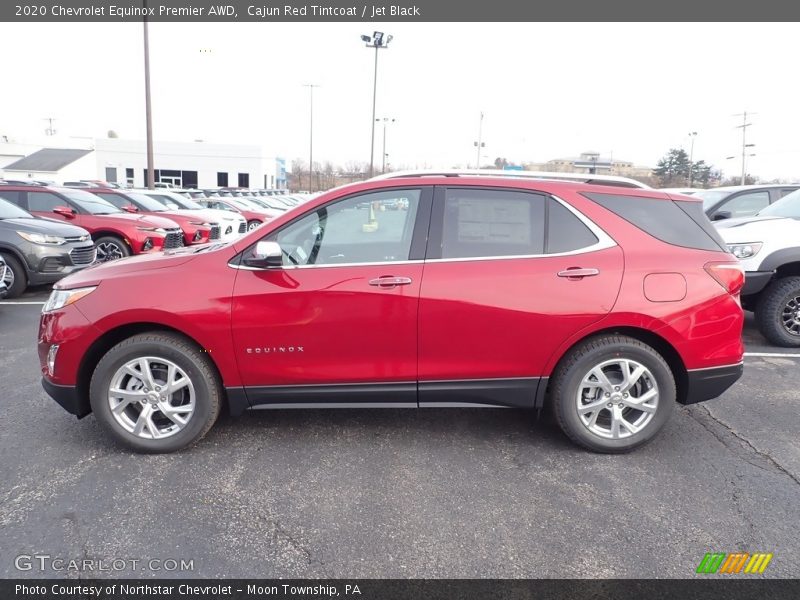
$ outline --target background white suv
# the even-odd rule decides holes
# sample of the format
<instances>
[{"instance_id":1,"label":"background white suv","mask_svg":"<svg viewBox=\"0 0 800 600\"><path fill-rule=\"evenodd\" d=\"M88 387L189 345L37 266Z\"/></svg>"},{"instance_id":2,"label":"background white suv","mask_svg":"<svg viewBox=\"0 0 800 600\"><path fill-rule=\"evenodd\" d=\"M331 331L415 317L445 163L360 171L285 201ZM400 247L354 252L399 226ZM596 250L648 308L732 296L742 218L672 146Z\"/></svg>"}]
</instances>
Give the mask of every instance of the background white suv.
<instances>
[{"instance_id":1,"label":"background white suv","mask_svg":"<svg viewBox=\"0 0 800 600\"><path fill-rule=\"evenodd\" d=\"M739 258L745 269L746 281L741 293L743 308L754 311L757 325L762 334L772 343L786 347L800 347L800 189L787 195L751 217L715 221L715 225L732 253Z\"/></svg>"}]
</instances>

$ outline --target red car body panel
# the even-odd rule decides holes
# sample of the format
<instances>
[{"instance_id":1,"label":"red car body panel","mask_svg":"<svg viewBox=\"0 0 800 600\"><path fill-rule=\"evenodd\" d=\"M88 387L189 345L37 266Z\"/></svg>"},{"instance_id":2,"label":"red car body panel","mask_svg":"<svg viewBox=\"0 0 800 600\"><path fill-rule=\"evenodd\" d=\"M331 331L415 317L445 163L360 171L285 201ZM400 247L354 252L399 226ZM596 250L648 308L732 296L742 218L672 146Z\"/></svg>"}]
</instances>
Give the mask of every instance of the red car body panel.
<instances>
[{"instance_id":1,"label":"red car body panel","mask_svg":"<svg viewBox=\"0 0 800 600\"><path fill-rule=\"evenodd\" d=\"M502 378L548 377L570 347L596 332L623 329L657 336L671 347L687 370L735 365L742 361L742 313L737 294L731 294L703 268L707 262L737 263L729 253L683 248L661 242L579 193L585 191L668 199L665 194L653 191L533 180L502 181L461 177L456 184L536 190L567 202L603 230L618 245L568 256L546 255L531 258L435 260L326 268L247 270L232 264L240 253L272 231L333 199L375 189L454 185L453 178L428 177L359 183L329 192L218 249L200 253L187 248L147 260L125 259L85 270L60 281L57 288L73 288L99 284L99 290L58 312L43 314L38 349L46 379L60 385L78 385L77 371L89 348L105 333L130 324L150 323L184 332L210 354L227 388L349 383L424 382ZM385 275L409 277L413 284L391 289L371 288L368 280ZM558 277L557 272L573 267L597 268L601 275L580 280ZM45 361L50 344L60 343L56 373L47 376ZM161 291L144 299L130 291L137 284ZM646 284L647 277L664 273L670 277L655 279Z\"/></svg>"}]
</instances>

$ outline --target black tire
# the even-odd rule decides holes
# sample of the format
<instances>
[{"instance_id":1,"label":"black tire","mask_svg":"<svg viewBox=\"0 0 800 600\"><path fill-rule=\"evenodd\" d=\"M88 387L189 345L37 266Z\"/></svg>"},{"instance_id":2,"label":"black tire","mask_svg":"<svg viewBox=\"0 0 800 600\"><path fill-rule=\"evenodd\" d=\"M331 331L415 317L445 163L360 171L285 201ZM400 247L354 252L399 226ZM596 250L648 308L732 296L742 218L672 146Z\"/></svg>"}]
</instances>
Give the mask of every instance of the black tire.
<instances>
[{"instance_id":1,"label":"black tire","mask_svg":"<svg viewBox=\"0 0 800 600\"><path fill-rule=\"evenodd\" d=\"M95 247L96 245L98 255L97 260L103 262L114 260L132 255L130 247L121 239L115 236L108 235L110 236L103 236L95 240ZM104 249L105 247L117 249L115 253L120 255L105 259L101 257L101 253L107 252Z\"/></svg>"},{"instance_id":2,"label":"black tire","mask_svg":"<svg viewBox=\"0 0 800 600\"><path fill-rule=\"evenodd\" d=\"M182 449L198 441L208 432L218 418L223 396L223 389L217 372L207 353L201 352L195 345L178 334L166 332L152 332L133 336L119 343L108 351L99 362L92 376L90 387L90 403L95 416L119 443L135 451L145 453L167 453ZM173 362L185 372L194 387L195 397L194 412L184 427L168 437L157 439L144 439L125 429L113 416L108 400L108 392L113 375L127 362L145 356L162 358Z\"/></svg>"},{"instance_id":3,"label":"black tire","mask_svg":"<svg viewBox=\"0 0 800 600\"><path fill-rule=\"evenodd\" d=\"M550 396L557 422L566 435L574 442L592 451L603 453L622 453L630 451L650 441L664 426L673 412L676 399L676 388L673 373L661 355L648 345L636 339L619 335L604 335L587 340L576 347L564 357L554 373L550 391ZM592 431L582 422L578 412L577 400L583 380L595 366L612 359L626 359L635 360L651 372L658 390L658 401L653 414L638 432L616 439L606 438ZM637 413L626 407L629 415L645 415L641 410ZM602 406L599 411L608 410ZM610 418L610 412L604 418Z\"/></svg>"},{"instance_id":4,"label":"black tire","mask_svg":"<svg viewBox=\"0 0 800 600\"><path fill-rule=\"evenodd\" d=\"M23 265L15 256L3 252L2 255L10 272L10 276L13 282L8 287L5 298L10 299L19 297L27 288L27 273Z\"/></svg>"},{"instance_id":5,"label":"black tire","mask_svg":"<svg viewBox=\"0 0 800 600\"><path fill-rule=\"evenodd\" d=\"M783 347L800 347L800 324L793 326L798 330L797 334L792 334L783 323L783 310L791 310L790 302L794 302L794 310L796 314L796 319L800 321L800 305L800 277L793 276L779 279L770 283L766 289L762 292L755 310L755 318L758 329L767 340L775 345Z\"/></svg>"},{"instance_id":6,"label":"black tire","mask_svg":"<svg viewBox=\"0 0 800 600\"><path fill-rule=\"evenodd\" d=\"M247 222L247 230L248 232L252 231L262 224L260 221L256 220L251 220Z\"/></svg>"}]
</instances>

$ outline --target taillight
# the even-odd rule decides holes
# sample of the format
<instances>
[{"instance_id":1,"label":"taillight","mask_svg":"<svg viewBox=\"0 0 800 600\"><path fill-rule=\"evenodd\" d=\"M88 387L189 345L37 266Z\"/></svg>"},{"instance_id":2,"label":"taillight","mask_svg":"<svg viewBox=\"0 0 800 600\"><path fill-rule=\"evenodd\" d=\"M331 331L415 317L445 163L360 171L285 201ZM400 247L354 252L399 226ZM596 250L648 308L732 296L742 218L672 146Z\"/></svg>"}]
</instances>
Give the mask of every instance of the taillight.
<instances>
[{"instance_id":1,"label":"taillight","mask_svg":"<svg viewBox=\"0 0 800 600\"><path fill-rule=\"evenodd\" d=\"M743 268L739 263L725 262L710 262L704 265L705 271L713 278L729 293L733 295L738 294L741 290L744 284L745 277Z\"/></svg>"}]
</instances>

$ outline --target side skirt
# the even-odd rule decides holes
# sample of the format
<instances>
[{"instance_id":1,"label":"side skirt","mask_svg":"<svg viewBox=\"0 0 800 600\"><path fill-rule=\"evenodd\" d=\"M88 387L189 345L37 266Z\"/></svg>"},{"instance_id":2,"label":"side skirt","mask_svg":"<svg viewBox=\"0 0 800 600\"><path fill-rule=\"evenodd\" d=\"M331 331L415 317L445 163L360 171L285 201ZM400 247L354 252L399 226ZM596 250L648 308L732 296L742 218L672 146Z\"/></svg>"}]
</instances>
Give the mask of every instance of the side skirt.
<instances>
[{"instance_id":1,"label":"side skirt","mask_svg":"<svg viewBox=\"0 0 800 600\"><path fill-rule=\"evenodd\" d=\"M533 408L537 407L537 391L546 387L546 378L511 378L507 379L494 379L363 384L305 385L238 387L226 389L230 413L235 416L244 412L247 408L264 409L325 408L378 408L457 407L500 407Z\"/></svg>"}]
</instances>

